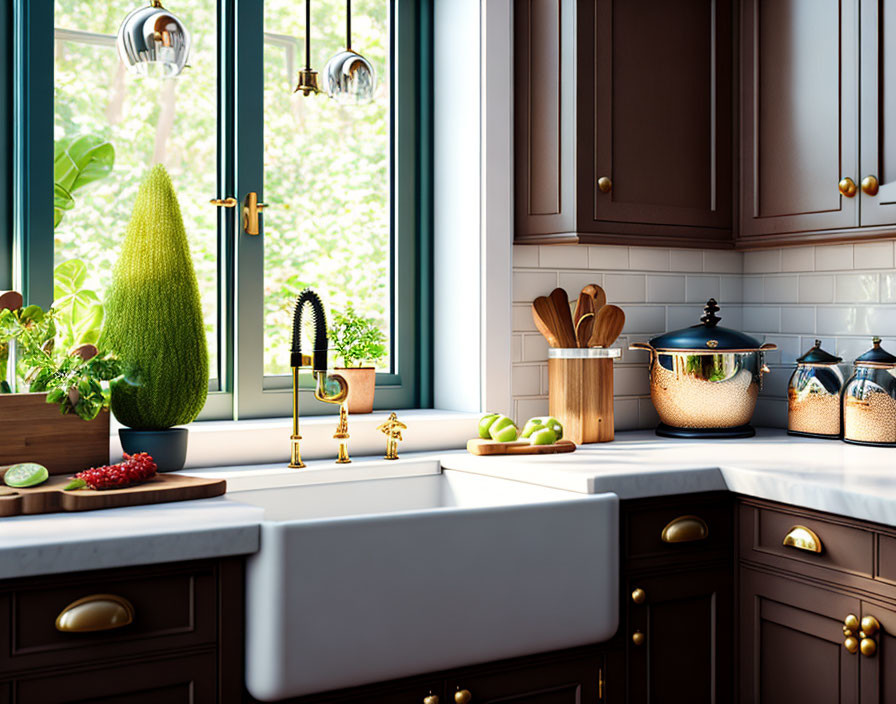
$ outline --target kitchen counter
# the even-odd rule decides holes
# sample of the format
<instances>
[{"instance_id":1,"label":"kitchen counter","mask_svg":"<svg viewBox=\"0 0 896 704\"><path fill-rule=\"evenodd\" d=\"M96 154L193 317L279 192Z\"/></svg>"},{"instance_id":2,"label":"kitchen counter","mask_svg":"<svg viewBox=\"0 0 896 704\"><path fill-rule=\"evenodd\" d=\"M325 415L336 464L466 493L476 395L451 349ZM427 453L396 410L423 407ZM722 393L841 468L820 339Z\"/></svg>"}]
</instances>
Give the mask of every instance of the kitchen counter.
<instances>
[{"instance_id":1,"label":"kitchen counter","mask_svg":"<svg viewBox=\"0 0 896 704\"><path fill-rule=\"evenodd\" d=\"M229 556L256 552L259 547L259 525L263 517L263 509L238 503L223 496L208 499L73 513L7 517L0 520L0 579L56 573Z\"/></svg>"},{"instance_id":2,"label":"kitchen counter","mask_svg":"<svg viewBox=\"0 0 896 704\"><path fill-rule=\"evenodd\" d=\"M758 429L757 436L751 439L703 441L658 438L652 431L618 433L614 442L581 446L575 453L561 455L476 457L463 452L442 455L441 467L586 493L614 492L622 499L722 490L896 526L896 449L850 445L844 442L788 436L784 430Z\"/></svg>"}]
</instances>

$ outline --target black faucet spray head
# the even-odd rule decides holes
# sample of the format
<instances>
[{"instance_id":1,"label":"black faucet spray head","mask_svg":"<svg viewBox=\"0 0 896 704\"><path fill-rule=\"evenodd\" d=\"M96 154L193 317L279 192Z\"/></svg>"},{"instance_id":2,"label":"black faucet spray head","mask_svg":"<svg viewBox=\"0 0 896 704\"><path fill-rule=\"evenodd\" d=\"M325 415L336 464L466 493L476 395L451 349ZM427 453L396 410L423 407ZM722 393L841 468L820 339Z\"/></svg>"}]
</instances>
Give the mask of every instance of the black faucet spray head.
<instances>
[{"instance_id":1,"label":"black faucet spray head","mask_svg":"<svg viewBox=\"0 0 896 704\"><path fill-rule=\"evenodd\" d=\"M302 367L301 339L302 319L303 311L306 305L311 305L311 319L314 325L313 354L313 372L326 372L327 366L328 345L325 313L320 297L312 289L304 289L297 298L294 310L291 355L291 367Z\"/></svg>"}]
</instances>

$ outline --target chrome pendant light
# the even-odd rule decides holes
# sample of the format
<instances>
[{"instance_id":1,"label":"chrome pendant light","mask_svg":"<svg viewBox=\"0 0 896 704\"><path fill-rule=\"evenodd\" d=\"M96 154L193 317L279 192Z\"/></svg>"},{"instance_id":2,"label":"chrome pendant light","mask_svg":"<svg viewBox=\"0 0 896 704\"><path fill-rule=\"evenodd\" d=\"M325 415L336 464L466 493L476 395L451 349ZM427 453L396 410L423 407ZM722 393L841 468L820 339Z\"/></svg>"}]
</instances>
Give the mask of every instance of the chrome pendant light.
<instances>
[{"instance_id":1,"label":"chrome pendant light","mask_svg":"<svg viewBox=\"0 0 896 704\"><path fill-rule=\"evenodd\" d=\"M318 79L318 72L311 69L311 45L310 41L311 31L311 0L306 0L305 4L306 14L305 51L306 65L304 69L299 71L297 87L294 92L301 92L305 96L321 92Z\"/></svg>"},{"instance_id":2,"label":"chrome pendant light","mask_svg":"<svg viewBox=\"0 0 896 704\"><path fill-rule=\"evenodd\" d=\"M351 49L351 0L347 0L346 37L346 49L336 54L329 61L324 71L325 89L329 96L339 104L350 105L360 105L369 103L373 100L376 83L376 75L373 67L367 59Z\"/></svg>"},{"instance_id":3,"label":"chrome pendant light","mask_svg":"<svg viewBox=\"0 0 896 704\"><path fill-rule=\"evenodd\" d=\"M191 44L191 36L181 20L162 6L160 0L152 0L150 5L134 10L126 16L119 28L117 38L117 46L120 59L131 72L141 76L170 77L179 76L187 62Z\"/></svg>"}]
</instances>

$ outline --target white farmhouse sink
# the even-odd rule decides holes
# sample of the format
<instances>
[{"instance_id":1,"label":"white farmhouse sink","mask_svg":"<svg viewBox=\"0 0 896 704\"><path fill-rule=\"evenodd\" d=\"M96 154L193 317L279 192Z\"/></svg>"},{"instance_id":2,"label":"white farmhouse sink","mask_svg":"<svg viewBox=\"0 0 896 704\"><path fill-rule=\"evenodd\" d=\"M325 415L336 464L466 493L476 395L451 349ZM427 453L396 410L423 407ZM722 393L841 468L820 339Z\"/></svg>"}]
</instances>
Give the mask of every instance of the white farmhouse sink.
<instances>
[{"instance_id":1,"label":"white farmhouse sink","mask_svg":"<svg viewBox=\"0 0 896 704\"><path fill-rule=\"evenodd\" d=\"M254 697L268 701L481 662L602 641L616 633L618 616L618 500L615 494L585 495L447 470L435 475L244 491L231 494L233 499L265 508L260 551L249 559L247 578L247 687Z\"/></svg>"}]
</instances>

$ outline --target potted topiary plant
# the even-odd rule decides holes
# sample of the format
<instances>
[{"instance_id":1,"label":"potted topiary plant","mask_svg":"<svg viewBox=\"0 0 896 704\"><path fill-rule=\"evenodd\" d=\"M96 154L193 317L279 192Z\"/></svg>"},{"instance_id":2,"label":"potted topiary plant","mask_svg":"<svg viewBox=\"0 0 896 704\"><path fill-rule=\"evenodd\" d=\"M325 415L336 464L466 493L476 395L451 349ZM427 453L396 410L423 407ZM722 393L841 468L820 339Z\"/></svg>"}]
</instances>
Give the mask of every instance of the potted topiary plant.
<instances>
[{"instance_id":1,"label":"potted topiary plant","mask_svg":"<svg viewBox=\"0 0 896 704\"><path fill-rule=\"evenodd\" d=\"M148 452L155 460L161 472L183 468L187 446L187 429L174 427L192 422L203 407L207 395L209 362L197 280L177 199L169 176L163 165L155 165L141 186L107 296L106 311L107 319L99 345L116 353L121 362L124 375L111 384L111 409L116 418L126 427L118 431L125 453Z\"/></svg>"},{"instance_id":2,"label":"potted topiary plant","mask_svg":"<svg viewBox=\"0 0 896 704\"><path fill-rule=\"evenodd\" d=\"M386 338L374 319L360 316L350 306L345 313L335 313L328 334L338 357L342 358L344 367L336 367L337 373L347 380L349 390L347 400L348 411L353 414L370 413L373 409L376 370L374 366L360 366L364 363L374 364L386 355Z\"/></svg>"}]
</instances>

